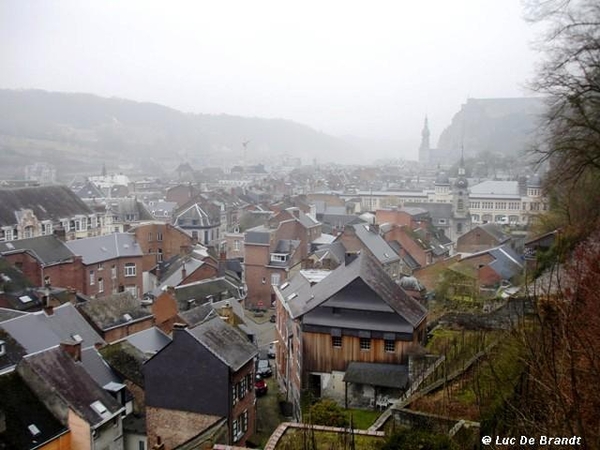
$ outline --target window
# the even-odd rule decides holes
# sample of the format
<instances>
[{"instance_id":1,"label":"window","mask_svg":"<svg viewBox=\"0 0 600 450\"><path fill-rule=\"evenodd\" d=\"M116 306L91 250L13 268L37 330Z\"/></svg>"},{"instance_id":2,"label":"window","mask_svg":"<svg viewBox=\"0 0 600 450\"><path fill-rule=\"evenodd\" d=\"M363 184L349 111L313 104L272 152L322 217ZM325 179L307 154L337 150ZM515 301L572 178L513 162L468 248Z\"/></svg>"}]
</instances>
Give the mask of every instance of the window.
<instances>
[{"instance_id":1,"label":"window","mask_svg":"<svg viewBox=\"0 0 600 450\"><path fill-rule=\"evenodd\" d=\"M395 341L393 340L385 340L384 343L384 348L385 352L392 353L396 352L395 351Z\"/></svg>"},{"instance_id":2,"label":"window","mask_svg":"<svg viewBox=\"0 0 600 450\"><path fill-rule=\"evenodd\" d=\"M24 229L24 238L32 238L34 234L34 230L32 226L26 226Z\"/></svg>"},{"instance_id":3,"label":"window","mask_svg":"<svg viewBox=\"0 0 600 450\"><path fill-rule=\"evenodd\" d=\"M463 225L460 221L458 224L457 222L456 230L457 228L457 233L462 233L463 229Z\"/></svg>"},{"instance_id":4,"label":"window","mask_svg":"<svg viewBox=\"0 0 600 450\"><path fill-rule=\"evenodd\" d=\"M160 247L157 251L157 262L162 262L163 260L163 255L162 250Z\"/></svg>"},{"instance_id":5,"label":"window","mask_svg":"<svg viewBox=\"0 0 600 450\"><path fill-rule=\"evenodd\" d=\"M41 228L43 236L44 235L48 235L52 234L53 231L52 224L51 222L44 222L46 223L42 223Z\"/></svg>"},{"instance_id":6,"label":"window","mask_svg":"<svg viewBox=\"0 0 600 450\"><path fill-rule=\"evenodd\" d=\"M360 338L360 350L363 351L369 351L371 347L371 339L369 338Z\"/></svg>"},{"instance_id":7,"label":"window","mask_svg":"<svg viewBox=\"0 0 600 450\"><path fill-rule=\"evenodd\" d=\"M458 199L457 204L457 209L460 210L464 209L464 203L463 199Z\"/></svg>"},{"instance_id":8,"label":"window","mask_svg":"<svg viewBox=\"0 0 600 450\"><path fill-rule=\"evenodd\" d=\"M162 232L157 232L157 241L162 241L163 239L163 237Z\"/></svg>"},{"instance_id":9,"label":"window","mask_svg":"<svg viewBox=\"0 0 600 450\"><path fill-rule=\"evenodd\" d=\"M138 441L138 450L146 450L146 446L144 441Z\"/></svg>"},{"instance_id":10,"label":"window","mask_svg":"<svg viewBox=\"0 0 600 450\"><path fill-rule=\"evenodd\" d=\"M100 277L98 280L98 292L100 293L104 292L104 283L103 278Z\"/></svg>"},{"instance_id":11,"label":"window","mask_svg":"<svg viewBox=\"0 0 600 450\"><path fill-rule=\"evenodd\" d=\"M237 385L232 385L232 404L234 405L237 403L238 399L238 392Z\"/></svg>"},{"instance_id":12,"label":"window","mask_svg":"<svg viewBox=\"0 0 600 450\"><path fill-rule=\"evenodd\" d=\"M281 277L282 276L278 273L272 273L271 276L271 285L274 286L279 286Z\"/></svg>"},{"instance_id":13,"label":"window","mask_svg":"<svg viewBox=\"0 0 600 450\"><path fill-rule=\"evenodd\" d=\"M128 292L135 298L139 297L138 296L138 290L136 286L128 286L124 287L124 292Z\"/></svg>"},{"instance_id":14,"label":"window","mask_svg":"<svg viewBox=\"0 0 600 450\"><path fill-rule=\"evenodd\" d=\"M332 336L332 347L335 348L342 348L342 337L340 336Z\"/></svg>"},{"instance_id":15,"label":"window","mask_svg":"<svg viewBox=\"0 0 600 450\"><path fill-rule=\"evenodd\" d=\"M244 398L246 394L247 390L246 378L244 377L238 385L239 387L239 396L240 400Z\"/></svg>"},{"instance_id":16,"label":"window","mask_svg":"<svg viewBox=\"0 0 600 450\"><path fill-rule=\"evenodd\" d=\"M98 263L97 265L97 269L100 271L103 270L103 263Z\"/></svg>"},{"instance_id":17,"label":"window","mask_svg":"<svg viewBox=\"0 0 600 450\"><path fill-rule=\"evenodd\" d=\"M148 242L152 242L153 237L153 233L151 232L149 232L148 235Z\"/></svg>"},{"instance_id":18,"label":"window","mask_svg":"<svg viewBox=\"0 0 600 450\"><path fill-rule=\"evenodd\" d=\"M113 280L117 278L117 270L116 265L112 265L111 270L111 279L113 279Z\"/></svg>"},{"instance_id":19,"label":"window","mask_svg":"<svg viewBox=\"0 0 600 450\"><path fill-rule=\"evenodd\" d=\"M126 263L124 269L124 273L125 277L132 277L136 276L136 267L135 263Z\"/></svg>"},{"instance_id":20,"label":"window","mask_svg":"<svg viewBox=\"0 0 600 450\"><path fill-rule=\"evenodd\" d=\"M93 270L90 270L89 275L89 285L91 286L95 284L95 274Z\"/></svg>"},{"instance_id":21,"label":"window","mask_svg":"<svg viewBox=\"0 0 600 450\"><path fill-rule=\"evenodd\" d=\"M238 240L234 240L234 246L233 244L234 251L239 251L240 249L240 241Z\"/></svg>"}]
</instances>

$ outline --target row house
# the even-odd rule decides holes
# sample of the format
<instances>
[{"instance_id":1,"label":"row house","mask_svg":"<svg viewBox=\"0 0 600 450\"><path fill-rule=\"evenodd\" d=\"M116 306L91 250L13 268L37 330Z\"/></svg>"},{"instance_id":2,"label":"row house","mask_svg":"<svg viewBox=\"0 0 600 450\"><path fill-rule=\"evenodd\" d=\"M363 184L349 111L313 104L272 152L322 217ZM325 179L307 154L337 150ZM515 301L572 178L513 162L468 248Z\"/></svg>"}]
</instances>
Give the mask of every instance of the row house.
<instances>
[{"instance_id":1,"label":"row house","mask_svg":"<svg viewBox=\"0 0 600 450\"><path fill-rule=\"evenodd\" d=\"M373 405L377 398L384 394L397 397L407 388L408 379L407 374L408 353L411 348L425 343L427 309L409 295L369 255L361 254L348 259L345 264L323 276L309 279L301 273L277 288L276 318L278 378L293 406L296 419L301 420L300 393L309 390L317 397L328 397L346 405L361 406Z\"/></svg>"},{"instance_id":2,"label":"row house","mask_svg":"<svg viewBox=\"0 0 600 450\"><path fill-rule=\"evenodd\" d=\"M310 243L321 235L321 228L320 223L303 213L297 207L282 211L269 219L267 226L261 226L249 229L245 234L244 243L244 280L247 286L246 306L252 308L263 308L274 304L275 298L275 292L273 288L285 282L309 255Z\"/></svg>"},{"instance_id":3,"label":"row house","mask_svg":"<svg viewBox=\"0 0 600 450\"><path fill-rule=\"evenodd\" d=\"M121 292L128 292L137 299L143 292L143 253L134 235L126 233L116 233L108 235L72 241L68 241L66 245L72 253L81 256L84 270L83 294L93 297L98 297Z\"/></svg>"},{"instance_id":4,"label":"row house","mask_svg":"<svg viewBox=\"0 0 600 450\"><path fill-rule=\"evenodd\" d=\"M9 241L46 235L50 235L56 232L63 234L65 240L70 240L100 235L102 228L100 219L78 196L65 186L44 186L42 187L31 187L16 189L0 189L0 241Z\"/></svg>"},{"instance_id":5,"label":"row house","mask_svg":"<svg viewBox=\"0 0 600 450\"><path fill-rule=\"evenodd\" d=\"M191 237L195 241L204 245L215 245L222 238L221 231L222 212L220 207L201 199L199 200L193 200L184 205L175 212L174 217L174 225L180 228Z\"/></svg>"},{"instance_id":6,"label":"row house","mask_svg":"<svg viewBox=\"0 0 600 450\"><path fill-rule=\"evenodd\" d=\"M194 442L199 448L204 443L221 443L243 447L256 430L256 402L253 388L254 380L254 360L258 353L257 349L242 332L219 317L215 317L193 328L176 326L173 331L173 340L144 364L144 375L146 391L146 421L148 433L148 443L151 448L160 442L167 448L175 448L184 443ZM197 386L204 386L209 388L199 390Z\"/></svg>"}]
</instances>

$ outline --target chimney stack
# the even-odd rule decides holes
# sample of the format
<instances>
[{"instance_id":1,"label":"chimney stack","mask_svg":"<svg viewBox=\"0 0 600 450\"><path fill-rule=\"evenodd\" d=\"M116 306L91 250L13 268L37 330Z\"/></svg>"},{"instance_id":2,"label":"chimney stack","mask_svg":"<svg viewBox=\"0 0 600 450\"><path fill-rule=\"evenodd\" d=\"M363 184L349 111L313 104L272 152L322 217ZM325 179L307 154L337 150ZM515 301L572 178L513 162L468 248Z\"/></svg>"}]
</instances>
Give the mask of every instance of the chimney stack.
<instances>
[{"instance_id":1,"label":"chimney stack","mask_svg":"<svg viewBox=\"0 0 600 450\"><path fill-rule=\"evenodd\" d=\"M185 265L185 262L182 266L181 272L182 282L187 277L187 273Z\"/></svg>"},{"instance_id":2,"label":"chimney stack","mask_svg":"<svg viewBox=\"0 0 600 450\"><path fill-rule=\"evenodd\" d=\"M219 314L228 324L233 325L234 325L235 320L234 319L233 309L229 301L227 301L223 307L221 309Z\"/></svg>"},{"instance_id":3,"label":"chimney stack","mask_svg":"<svg viewBox=\"0 0 600 450\"><path fill-rule=\"evenodd\" d=\"M77 342L73 341L74 342L64 342L60 343L60 345L61 349L71 356L75 361L81 361L81 341Z\"/></svg>"}]
</instances>

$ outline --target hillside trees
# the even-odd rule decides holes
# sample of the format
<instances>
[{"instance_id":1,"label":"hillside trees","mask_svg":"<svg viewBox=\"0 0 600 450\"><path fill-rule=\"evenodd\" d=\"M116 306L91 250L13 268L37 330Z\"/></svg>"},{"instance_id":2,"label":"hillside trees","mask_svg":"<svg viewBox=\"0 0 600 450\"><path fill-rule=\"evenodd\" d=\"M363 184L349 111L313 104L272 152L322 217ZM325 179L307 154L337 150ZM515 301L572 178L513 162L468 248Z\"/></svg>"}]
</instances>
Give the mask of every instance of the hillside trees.
<instances>
[{"instance_id":1,"label":"hillside trees","mask_svg":"<svg viewBox=\"0 0 600 450\"><path fill-rule=\"evenodd\" d=\"M534 90L547 96L549 106L540 138L535 150L538 163L548 162L551 166L546 178L546 190L550 197L553 211L549 228L560 225L576 237L575 242L583 239L591 233L600 220L600 210L597 206L600 199L600 2L593 0L531 0L528 5L528 15L530 19L547 27L541 47L546 57L539 68L536 80L531 84Z\"/></svg>"}]
</instances>

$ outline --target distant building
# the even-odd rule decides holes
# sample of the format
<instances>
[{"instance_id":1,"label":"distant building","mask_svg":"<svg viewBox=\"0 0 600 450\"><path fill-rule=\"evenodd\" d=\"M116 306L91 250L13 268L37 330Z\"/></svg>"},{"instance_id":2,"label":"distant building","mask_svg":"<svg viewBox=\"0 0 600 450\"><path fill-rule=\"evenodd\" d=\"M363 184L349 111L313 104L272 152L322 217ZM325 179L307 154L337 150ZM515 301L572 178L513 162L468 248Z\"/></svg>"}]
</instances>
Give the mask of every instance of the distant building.
<instances>
[{"instance_id":1,"label":"distant building","mask_svg":"<svg viewBox=\"0 0 600 450\"><path fill-rule=\"evenodd\" d=\"M55 184L56 182L56 168L52 165L45 163L33 163L35 164L25 166L25 180L30 181L35 181L42 185Z\"/></svg>"}]
</instances>

